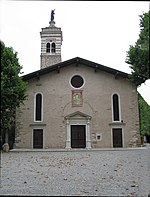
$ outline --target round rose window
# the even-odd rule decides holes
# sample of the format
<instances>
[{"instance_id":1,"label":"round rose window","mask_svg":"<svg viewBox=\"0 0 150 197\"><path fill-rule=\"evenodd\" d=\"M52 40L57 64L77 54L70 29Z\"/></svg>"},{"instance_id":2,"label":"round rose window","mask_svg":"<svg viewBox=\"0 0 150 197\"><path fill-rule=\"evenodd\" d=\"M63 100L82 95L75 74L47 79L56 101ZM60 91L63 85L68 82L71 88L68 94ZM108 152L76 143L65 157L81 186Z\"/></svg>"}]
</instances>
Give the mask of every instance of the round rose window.
<instances>
[{"instance_id":1,"label":"round rose window","mask_svg":"<svg viewBox=\"0 0 150 197\"><path fill-rule=\"evenodd\" d=\"M84 83L84 79L79 75L76 75L72 77L71 80L71 84L74 88L78 88L82 87Z\"/></svg>"}]
</instances>

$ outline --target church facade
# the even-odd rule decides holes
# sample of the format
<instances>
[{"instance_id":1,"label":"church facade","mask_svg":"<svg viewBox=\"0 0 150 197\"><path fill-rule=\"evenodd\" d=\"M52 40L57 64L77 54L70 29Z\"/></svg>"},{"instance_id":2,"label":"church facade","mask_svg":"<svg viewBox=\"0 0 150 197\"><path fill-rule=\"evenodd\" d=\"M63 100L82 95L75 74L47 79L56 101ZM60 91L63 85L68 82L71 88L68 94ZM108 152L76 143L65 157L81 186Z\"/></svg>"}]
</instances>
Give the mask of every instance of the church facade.
<instances>
[{"instance_id":1,"label":"church facade","mask_svg":"<svg viewBox=\"0 0 150 197\"><path fill-rule=\"evenodd\" d=\"M16 115L15 148L44 148L64 148L68 149L79 148L84 148L88 149L95 148L106 148L129 147L134 147L140 145L139 124L138 99L136 86L128 80L128 74L115 69L110 68L88 60L78 57L61 62L61 56L62 34L61 28L56 27L54 20L50 20L49 27L42 28L41 34L41 69L23 76L23 79L28 83L27 90L28 96L23 105L17 110Z\"/></svg>"}]
</instances>

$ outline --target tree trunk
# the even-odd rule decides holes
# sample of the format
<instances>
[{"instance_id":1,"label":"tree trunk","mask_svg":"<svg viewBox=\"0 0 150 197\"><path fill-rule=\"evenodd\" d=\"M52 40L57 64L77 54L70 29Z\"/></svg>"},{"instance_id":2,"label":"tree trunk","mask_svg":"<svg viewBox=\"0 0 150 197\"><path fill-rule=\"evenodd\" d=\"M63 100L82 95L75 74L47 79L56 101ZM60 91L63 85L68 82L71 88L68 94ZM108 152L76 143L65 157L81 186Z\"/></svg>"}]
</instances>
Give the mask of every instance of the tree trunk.
<instances>
[{"instance_id":1,"label":"tree trunk","mask_svg":"<svg viewBox=\"0 0 150 197\"><path fill-rule=\"evenodd\" d=\"M5 142L3 146L3 151L5 152L9 152L9 148L8 139L8 130L6 130L5 137Z\"/></svg>"},{"instance_id":2,"label":"tree trunk","mask_svg":"<svg viewBox=\"0 0 150 197\"><path fill-rule=\"evenodd\" d=\"M8 130L6 130L5 137L5 143L8 143Z\"/></svg>"}]
</instances>

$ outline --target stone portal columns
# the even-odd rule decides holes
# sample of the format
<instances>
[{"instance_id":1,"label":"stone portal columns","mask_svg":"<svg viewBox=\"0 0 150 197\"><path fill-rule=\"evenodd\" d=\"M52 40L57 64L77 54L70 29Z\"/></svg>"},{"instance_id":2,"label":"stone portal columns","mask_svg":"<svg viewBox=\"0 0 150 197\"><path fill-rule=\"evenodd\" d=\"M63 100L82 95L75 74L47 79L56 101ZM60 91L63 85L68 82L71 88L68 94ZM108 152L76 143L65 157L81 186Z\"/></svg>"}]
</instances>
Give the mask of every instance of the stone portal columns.
<instances>
[{"instance_id":1,"label":"stone portal columns","mask_svg":"<svg viewBox=\"0 0 150 197\"><path fill-rule=\"evenodd\" d=\"M91 140L90 127L90 121L88 118L87 123L86 136L86 148L91 148Z\"/></svg>"},{"instance_id":2,"label":"stone portal columns","mask_svg":"<svg viewBox=\"0 0 150 197\"><path fill-rule=\"evenodd\" d=\"M68 119L66 125L67 123L67 135L66 144L66 148L71 148L71 141L70 128L69 120Z\"/></svg>"}]
</instances>

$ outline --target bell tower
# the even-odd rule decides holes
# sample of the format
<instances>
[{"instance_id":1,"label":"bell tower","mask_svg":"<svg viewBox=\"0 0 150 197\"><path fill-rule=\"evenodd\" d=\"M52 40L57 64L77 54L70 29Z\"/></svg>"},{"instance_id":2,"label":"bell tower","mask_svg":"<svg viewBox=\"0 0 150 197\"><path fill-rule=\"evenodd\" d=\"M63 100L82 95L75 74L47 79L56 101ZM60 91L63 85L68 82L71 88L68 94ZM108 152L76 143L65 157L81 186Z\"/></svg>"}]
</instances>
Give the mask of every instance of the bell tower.
<instances>
[{"instance_id":1,"label":"bell tower","mask_svg":"<svg viewBox=\"0 0 150 197\"><path fill-rule=\"evenodd\" d=\"M56 10L52 10L51 13L51 18L49 23L49 27L42 28L42 31L40 32L41 38L41 69L45 68L50 66L61 62L61 47L63 38L62 37L62 33L61 28L59 28L55 26L54 15L55 14L54 11Z\"/></svg>"}]
</instances>

